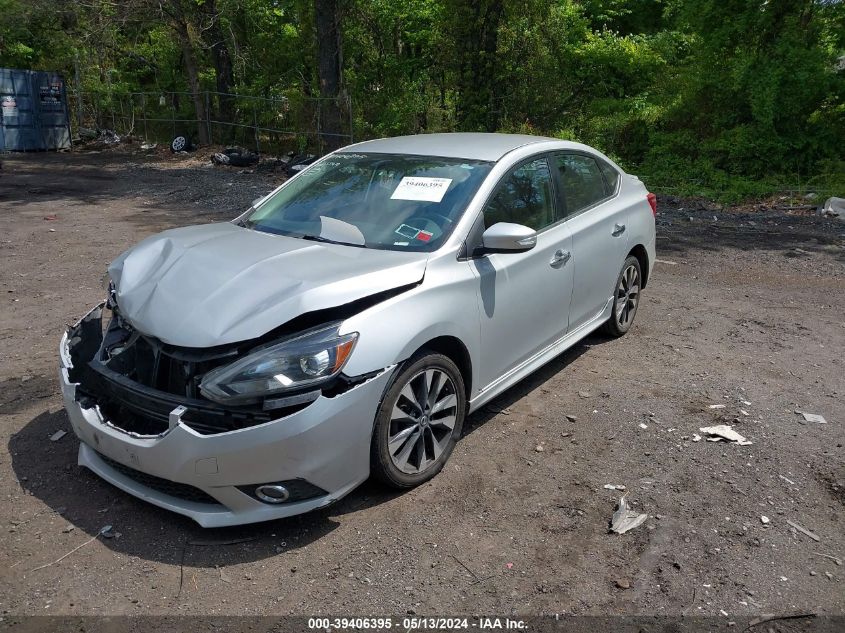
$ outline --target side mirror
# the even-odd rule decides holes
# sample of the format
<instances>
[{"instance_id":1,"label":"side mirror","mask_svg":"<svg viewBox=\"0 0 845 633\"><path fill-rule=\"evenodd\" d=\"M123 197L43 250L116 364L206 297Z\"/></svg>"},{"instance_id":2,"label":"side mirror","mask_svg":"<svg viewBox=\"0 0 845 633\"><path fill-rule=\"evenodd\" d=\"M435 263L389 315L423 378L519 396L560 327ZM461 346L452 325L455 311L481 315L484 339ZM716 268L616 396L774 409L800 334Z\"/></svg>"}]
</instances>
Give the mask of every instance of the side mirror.
<instances>
[{"instance_id":1,"label":"side mirror","mask_svg":"<svg viewBox=\"0 0 845 633\"><path fill-rule=\"evenodd\" d=\"M537 243L536 231L523 225L504 222L499 222L485 230L482 236L482 244L485 252L520 252L532 249Z\"/></svg>"}]
</instances>

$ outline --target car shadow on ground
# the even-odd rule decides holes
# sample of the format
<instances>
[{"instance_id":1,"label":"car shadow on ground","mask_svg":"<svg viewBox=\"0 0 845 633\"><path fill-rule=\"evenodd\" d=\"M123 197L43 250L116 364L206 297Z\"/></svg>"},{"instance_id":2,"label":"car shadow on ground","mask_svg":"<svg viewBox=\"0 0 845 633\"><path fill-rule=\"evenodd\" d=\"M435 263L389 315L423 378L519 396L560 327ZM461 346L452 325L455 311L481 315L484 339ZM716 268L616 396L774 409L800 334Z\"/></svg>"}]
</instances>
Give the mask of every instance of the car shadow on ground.
<instances>
[{"instance_id":1,"label":"car shadow on ground","mask_svg":"<svg viewBox=\"0 0 845 633\"><path fill-rule=\"evenodd\" d=\"M21 514L14 529L23 530L40 515L56 514L62 517L55 529L60 532L65 522L90 536L97 535L104 526L111 525L116 537L99 539L108 547L116 552L150 561L182 566L205 568L257 561L306 546L338 528L337 517L372 508L400 497L404 493L386 489L374 482L368 481L332 506L300 516L257 524L206 530L187 518L146 503L112 486L76 463L78 444L64 409L53 406L37 415L9 440L8 448L13 468L23 493L37 498L48 507L35 514ZM593 335L570 349L469 417L465 429L465 434L477 431L500 410L506 408L549 380L590 348L610 339ZM60 429L68 433L56 441L50 439Z\"/></svg>"},{"instance_id":2,"label":"car shadow on ground","mask_svg":"<svg viewBox=\"0 0 845 633\"><path fill-rule=\"evenodd\" d=\"M586 337L539 369L516 384L470 415L465 422L463 432L463 437L483 427L485 423L501 413L536 389L540 387L555 376L592 347L615 340L605 335L596 333Z\"/></svg>"}]
</instances>

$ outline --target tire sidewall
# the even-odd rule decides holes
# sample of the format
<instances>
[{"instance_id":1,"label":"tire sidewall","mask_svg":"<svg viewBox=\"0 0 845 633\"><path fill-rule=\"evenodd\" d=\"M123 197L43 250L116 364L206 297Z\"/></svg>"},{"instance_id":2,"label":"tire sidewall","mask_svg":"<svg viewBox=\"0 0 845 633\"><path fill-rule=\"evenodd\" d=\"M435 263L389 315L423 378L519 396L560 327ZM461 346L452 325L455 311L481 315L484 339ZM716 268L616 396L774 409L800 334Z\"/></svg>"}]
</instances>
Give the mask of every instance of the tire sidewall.
<instances>
[{"instance_id":1,"label":"tire sidewall","mask_svg":"<svg viewBox=\"0 0 845 633\"><path fill-rule=\"evenodd\" d=\"M613 301L611 315L608 324L608 332L613 335L617 336L621 336L628 332L635 322L639 307L640 301L640 297L638 296L635 310L634 317L626 327L620 327L617 321L616 312L616 308L617 292L625 270L631 265L635 266L638 276L640 291L641 294L642 290L642 270L638 259L632 255L626 258L617 277L613 290Z\"/></svg>"},{"instance_id":2,"label":"tire sidewall","mask_svg":"<svg viewBox=\"0 0 845 633\"><path fill-rule=\"evenodd\" d=\"M191 145L190 137L185 134L176 134L171 141L170 148L172 153L177 153L181 151L187 151L190 149ZM180 149L176 149L175 145L179 139L184 139L184 144Z\"/></svg>"},{"instance_id":3,"label":"tire sidewall","mask_svg":"<svg viewBox=\"0 0 845 633\"><path fill-rule=\"evenodd\" d=\"M371 473L385 483L395 488L410 488L418 485L437 475L448 460L461 434L466 413L466 398L464 382L458 367L446 356L433 352L425 351L417 354L401 366L385 391L376 414L371 445ZM425 369L438 369L446 373L454 384L457 398L457 410L455 426L449 442L442 454L439 463L422 473L410 474L402 472L393 464L387 446L387 442L393 406L401 391L409 380Z\"/></svg>"}]
</instances>

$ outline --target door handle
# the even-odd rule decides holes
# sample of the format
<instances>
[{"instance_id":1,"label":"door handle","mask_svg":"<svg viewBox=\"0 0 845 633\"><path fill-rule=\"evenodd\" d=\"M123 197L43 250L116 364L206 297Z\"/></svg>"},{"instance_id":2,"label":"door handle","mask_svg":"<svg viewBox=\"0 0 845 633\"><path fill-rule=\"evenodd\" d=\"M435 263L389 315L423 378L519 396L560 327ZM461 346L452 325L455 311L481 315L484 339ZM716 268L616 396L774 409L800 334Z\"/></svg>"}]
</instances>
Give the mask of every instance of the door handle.
<instances>
[{"instance_id":1,"label":"door handle","mask_svg":"<svg viewBox=\"0 0 845 633\"><path fill-rule=\"evenodd\" d=\"M559 267L565 265L571 257L571 253L569 251L557 250L554 255L550 262L550 266L555 267Z\"/></svg>"},{"instance_id":2,"label":"door handle","mask_svg":"<svg viewBox=\"0 0 845 633\"><path fill-rule=\"evenodd\" d=\"M627 227L623 224L614 224L614 229L612 233L613 236L617 236L621 235L625 232L626 228Z\"/></svg>"}]
</instances>

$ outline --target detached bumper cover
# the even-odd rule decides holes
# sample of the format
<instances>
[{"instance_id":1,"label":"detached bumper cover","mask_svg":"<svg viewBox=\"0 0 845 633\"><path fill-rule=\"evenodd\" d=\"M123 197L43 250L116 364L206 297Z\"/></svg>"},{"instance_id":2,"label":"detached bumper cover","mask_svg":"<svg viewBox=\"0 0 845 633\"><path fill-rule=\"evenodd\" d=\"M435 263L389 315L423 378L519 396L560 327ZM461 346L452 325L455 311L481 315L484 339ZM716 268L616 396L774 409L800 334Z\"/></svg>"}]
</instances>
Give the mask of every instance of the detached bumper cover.
<instances>
[{"instance_id":1,"label":"detached bumper cover","mask_svg":"<svg viewBox=\"0 0 845 633\"><path fill-rule=\"evenodd\" d=\"M61 340L59 377L64 401L74 432L81 441L78 462L119 488L153 504L190 517L206 528L257 522L295 515L328 505L346 494L369 477L370 440L377 406L394 369L389 368L370 379L334 397L321 396L305 408L282 418L251 427L213 435L202 435L181 423L158 436L141 436L121 430L105 420L98 407L83 408L76 398L76 384L69 379L71 365L66 334ZM275 505L261 502L236 487L303 479L326 492L322 496Z\"/></svg>"}]
</instances>

